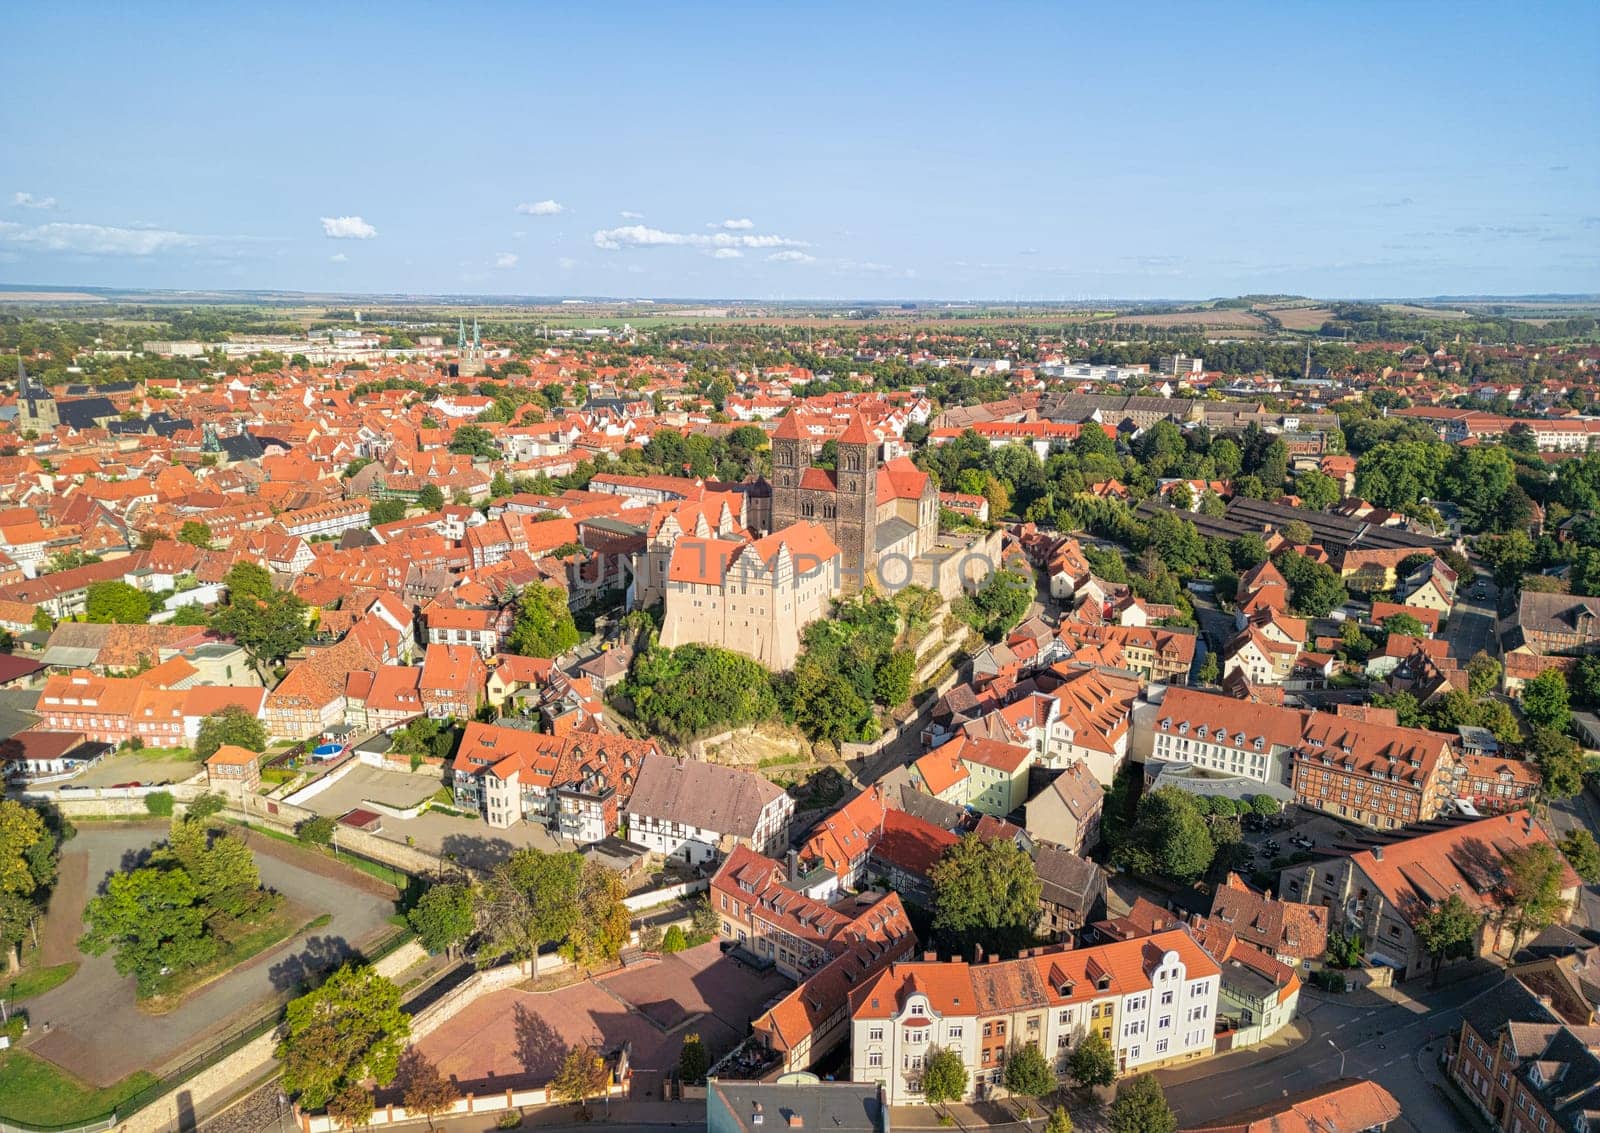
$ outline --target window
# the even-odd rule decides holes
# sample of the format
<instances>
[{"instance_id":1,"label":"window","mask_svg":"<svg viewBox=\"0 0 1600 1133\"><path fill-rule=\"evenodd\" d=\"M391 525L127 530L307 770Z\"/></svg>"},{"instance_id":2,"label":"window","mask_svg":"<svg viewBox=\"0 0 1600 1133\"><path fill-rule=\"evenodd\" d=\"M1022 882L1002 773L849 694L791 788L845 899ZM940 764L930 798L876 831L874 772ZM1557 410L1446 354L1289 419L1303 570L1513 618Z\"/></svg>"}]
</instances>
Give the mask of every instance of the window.
<instances>
[{"instance_id":1,"label":"window","mask_svg":"<svg viewBox=\"0 0 1600 1133\"><path fill-rule=\"evenodd\" d=\"M883 1056L881 1052L874 1051L869 1053L867 1057L867 1066L877 1068L883 1066Z\"/></svg>"},{"instance_id":2,"label":"window","mask_svg":"<svg viewBox=\"0 0 1600 1133\"><path fill-rule=\"evenodd\" d=\"M1172 1017L1169 1015L1162 1015L1158 1021L1158 1029L1164 1030L1170 1028L1172 1021Z\"/></svg>"},{"instance_id":3,"label":"window","mask_svg":"<svg viewBox=\"0 0 1600 1133\"><path fill-rule=\"evenodd\" d=\"M947 1027L947 1034L950 1039L955 1040L963 1037L963 1027L959 1025Z\"/></svg>"},{"instance_id":4,"label":"window","mask_svg":"<svg viewBox=\"0 0 1600 1133\"><path fill-rule=\"evenodd\" d=\"M1170 989L1162 992L1159 1001L1162 1006L1169 1006L1173 1001L1173 993Z\"/></svg>"},{"instance_id":5,"label":"window","mask_svg":"<svg viewBox=\"0 0 1600 1133\"><path fill-rule=\"evenodd\" d=\"M1155 1054L1160 1055L1166 1053L1168 1046L1168 1040L1163 1038L1156 1041L1155 1046Z\"/></svg>"},{"instance_id":6,"label":"window","mask_svg":"<svg viewBox=\"0 0 1600 1133\"><path fill-rule=\"evenodd\" d=\"M883 1027L874 1027L869 1029L868 1038L870 1042L882 1042L884 1035Z\"/></svg>"}]
</instances>

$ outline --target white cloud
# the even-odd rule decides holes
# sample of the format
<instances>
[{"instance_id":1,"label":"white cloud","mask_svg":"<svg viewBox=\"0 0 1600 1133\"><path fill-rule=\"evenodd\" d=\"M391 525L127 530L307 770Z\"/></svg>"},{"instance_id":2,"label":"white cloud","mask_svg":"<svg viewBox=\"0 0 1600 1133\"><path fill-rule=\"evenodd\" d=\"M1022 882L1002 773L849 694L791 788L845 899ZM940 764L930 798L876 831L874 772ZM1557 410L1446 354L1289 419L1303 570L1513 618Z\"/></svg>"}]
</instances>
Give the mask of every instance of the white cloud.
<instances>
[{"instance_id":1,"label":"white cloud","mask_svg":"<svg viewBox=\"0 0 1600 1133\"><path fill-rule=\"evenodd\" d=\"M330 257L330 262L335 263L343 263L348 262L348 257L345 253L339 252Z\"/></svg>"},{"instance_id":2,"label":"white cloud","mask_svg":"<svg viewBox=\"0 0 1600 1133\"><path fill-rule=\"evenodd\" d=\"M519 260L518 254L507 252L501 252L496 255L494 261L494 266L499 269L510 269L515 267Z\"/></svg>"},{"instance_id":3,"label":"white cloud","mask_svg":"<svg viewBox=\"0 0 1600 1133\"><path fill-rule=\"evenodd\" d=\"M341 217L321 217L321 224L326 237L336 239L359 239L363 240L375 238L378 234L377 230L360 216L343 216Z\"/></svg>"},{"instance_id":4,"label":"white cloud","mask_svg":"<svg viewBox=\"0 0 1600 1133\"><path fill-rule=\"evenodd\" d=\"M803 263L810 263L815 262L815 257L803 252L791 250L774 252L767 257L768 260L774 262Z\"/></svg>"},{"instance_id":5,"label":"white cloud","mask_svg":"<svg viewBox=\"0 0 1600 1133\"><path fill-rule=\"evenodd\" d=\"M772 248L797 248L807 246L804 242L776 235L736 234L721 232L710 234L669 232L641 225L631 225L595 231L592 238L596 247L609 250L616 250L627 247L689 246L706 248L749 249Z\"/></svg>"},{"instance_id":6,"label":"white cloud","mask_svg":"<svg viewBox=\"0 0 1600 1133\"><path fill-rule=\"evenodd\" d=\"M711 251L710 254L713 258L720 259L727 259L742 258L743 254L739 249L727 247L720 247Z\"/></svg>"},{"instance_id":7,"label":"white cloud","mask_svg":"<svg viewBox=\"0 0 1600 1133\"><path fill-rule=\"evenodd\" d=\"M635 211L623 210L620 213L621 218L631 220L642 220L645 214Z\"/></svg>"},{"instance_id":8,"label":"white cloud","mask_svg":"<svg viewBox=\"0 0 1600 1133\"><path fill-rule=\"evenodd\" d=\"M175 248L197 246L208 238L158 228L131 228L75 223L50 223L30 227L13 222L0 222L0 241L49 251L102 255L122 255L143 256Z\"/></svg>"},{"instance_id":9,"label":"white cloud","mask_svg":"<svg viewBox=\"0 0 1600 1133\"><path fill-rule=\"evenodd\" d=\"M56 198L49 196L40 197L28 192L19 191L14 194L12 203L18 207L46 210L56 207L57 203Z\"/></svg>"},{"instance_id":10,"label":"white cloud","mask_svg":"<svg viewBox=\"0 0 1600 1133\"><path fill-rule=\"evenodd\" d=\"M570 270L578 266L579 261L571 257L561 257L557 262L559 267L564 270Z\"/></svg>"},{"instance_id":11,"label":"white cloud","mask_svg":"<svg viewBox=\"0 0 1600 1133\"><path fill-rule=\"evenodd\" d=\"M548 199L529 203L528 202L517 204L515 211L522 214L537 216L551 216L560 214L565 211L564 206L552 199Z\"/></svg>"},{"instance_id":12,"label":"white cloud","mask_svg":"<svg viewBox=\"0 0 1600 1133\"><path fill-rule=\"evenodd\" d=\"M756 226L750 218L739 218L737 219L726 219L720 222L710 223L706 226L713 228L720 228L726 230L752 230Z\"/></svg>"}]
</instances>

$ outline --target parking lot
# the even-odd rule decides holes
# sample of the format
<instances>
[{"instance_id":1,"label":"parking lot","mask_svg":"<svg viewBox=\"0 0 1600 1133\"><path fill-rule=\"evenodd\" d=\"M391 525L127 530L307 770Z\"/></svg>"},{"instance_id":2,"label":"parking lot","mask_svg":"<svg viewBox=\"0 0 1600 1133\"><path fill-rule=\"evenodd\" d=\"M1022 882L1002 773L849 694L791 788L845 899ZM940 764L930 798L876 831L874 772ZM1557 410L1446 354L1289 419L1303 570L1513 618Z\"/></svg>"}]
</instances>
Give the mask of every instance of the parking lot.
<instances>
[{"instance_id":1,"label":"parking lot","mask_svg":"<svg viewBox=\"0 0 1600 1133\"><path fill-rule=\"evenodd\" d=\"M70 781L68 785L76 787L109 787L132 784L147 785L163 785L182 782L190 778L200 771L202 765L194 759L162 753L124 750L114 753Z\"/></svg>"},{"instance_id":2,"label":"parking lot","mask_svg":"<svg viewBox=\"0 0 1600 1133\"><path fill-rule=\"evenodd\" d=\"M374 801L399 809L407 809L434 795L444 784L436 772L422 771L415 774L389 771L364 765L358 765L326 790L304 801L303 805L321 814L337 817L370 801Z\"/></svg>"}]
</instances>

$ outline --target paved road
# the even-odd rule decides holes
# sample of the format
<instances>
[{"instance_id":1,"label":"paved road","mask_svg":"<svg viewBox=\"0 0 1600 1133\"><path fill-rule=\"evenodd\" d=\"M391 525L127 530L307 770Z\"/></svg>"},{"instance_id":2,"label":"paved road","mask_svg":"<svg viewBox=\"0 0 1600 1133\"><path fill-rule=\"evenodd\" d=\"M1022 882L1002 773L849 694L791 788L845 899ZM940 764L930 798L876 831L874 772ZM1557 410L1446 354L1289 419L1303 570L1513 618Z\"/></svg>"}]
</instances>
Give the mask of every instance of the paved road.
<instances>
[{"instance_id":1,"label":"paved road","mask_svg":"<svg viewBox=\"0 0 1600 1133\"><path fill-rule=\"evenodd\" d=\"M1431 1040L1454 1031L1460 1025L1460 1007L1498 983L1499 973L1489 973L1432 991L1423 979L1386 993L1388 1000L1366 991L1347 998L1301 995L1301 1018L1312 1032L1305 1042L1278 1057L1224 1070L1205 1064L1160 1073L1169 1101L1186 1124L1207 1121L1279 1096L1344 1077L1370 1078L1380 1083L1397 1098L1413 1133L1430 1133L1458 1128L1458 1117L1419 1073L1414 1054Z\"/></svg>"},{"instance_id":2,"label":"paved road","mask_svg":"<svg viewBox=\"0 0 1600 1133\"><path fill-rule=\"evenodd\" d=\"M1450 656L1465 661L1481 650L1486 650L1493 656L1498 656L1499 649L1493 633L1497 618L1498 590L1488 574L1480 574L1476 577L1486 588L1486 597L1478 599L1471 596L1478 583L1470 579L1460 579L1457 595L1444 635L1450 644Z\"/></svg>"},{"instance_id":3,"label":"paved road","mask_svg":"<svg viewBox=\"0 0 1600 1133\"><path fill-rule=\"evenodd\" d=\"M139 1069L158 1071L180 1062L195 1045L244 1023L270 999L288 997L310 966L335 963L385 932L395 904L372 879L345 871L302 850L258 837L252 840L262 881L303 907L307 921L324 912L332 917L325 926L256 958L190 997L175 1011L159 1017L144 1013L137 1004L133 979L116 973L111 954L81 957L81 967L69 981L28 1003L33 1030L26 1045L34 1052L99 1085L109 1085ZM114 872L163 838L165 824L84 824L63 850L63 884L56 888L46 920L48 932L60 939L75 939L80 931L83 902Z\"/></svg>"}]
</instances>

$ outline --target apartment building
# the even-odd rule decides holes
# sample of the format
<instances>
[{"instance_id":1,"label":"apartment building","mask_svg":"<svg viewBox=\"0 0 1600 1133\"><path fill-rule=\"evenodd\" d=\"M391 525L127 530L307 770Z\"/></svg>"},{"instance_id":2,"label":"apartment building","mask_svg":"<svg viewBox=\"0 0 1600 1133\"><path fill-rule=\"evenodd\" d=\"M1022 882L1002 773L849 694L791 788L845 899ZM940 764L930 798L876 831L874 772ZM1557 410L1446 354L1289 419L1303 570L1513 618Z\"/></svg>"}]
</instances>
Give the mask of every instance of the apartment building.
<instances>
[{"instance_id":1,"label":"apartment building","mask_svg":"<svg viewBox=\"0 0 1600 1133\"><path fill-rule=\"evenodd\" d=\"M369 501L358 499L333 501L282 514L276 521L287 535L307 540L322 537L336 537L349 530L366 528L369 524Z\"/></svg>"},{"instance_id":2,"label":"apartment building","mask_svg":"<svg viewBox=\"0 0 1600 1133\"><path fill-rule=\"evenodd\" d=\"M1556 656L1579 656L1600 651L1600 598L1530 591L1523 591L1514 622L1505 637L1504 645L1506 653L1525 652Z\"/></svg>"},{"instance_id":3,"label":"apartment building","mask_svg":"<svg viewBox=\"0 0 1600 1133\"><path fill-rule=\"evenodd\" d=\"M941 800L996 816L1005 816L1023 804L1027 797L1029 771L1036 754L1031 748L989 739L975 739L961 733L951 740L916 760L911 766L911 782L920 790Z\"/></svg>"},{"instance_id":4,"label":"apartment building","mask_svg":"<svg viewBox=\"0 0 1600 1133\"><path fill-rule=\"evenodd\" d=\"M484 701L488 672L479 653L469 645L430 644L426 649L418 688L424 709L429 717L435 719L464 719L473 715Z\"/></svg>"},{"instance_id":5,"label":"apartment building","mask_svg":"<svg viewBox=\"0 0 1600 1133\"><path fill-rule=\"evenodd\" d=\"M752 771L663 755L648 755L643 761L626 809L628 840L664 857L680 858L691 865L709 862L739 846L746 846L768 856L787 851L795 804L790 794Z\"/></svg>"},{"instance_id":6,"label":"apartment building","mask_svg":"<svg viewBox=\"0 0 1600 1133\"><path fill-rule=\"evenodd\" d=\"M499 609L487 609L433 606L426 613L427 641L428 645L470 645L486 661L500 651L511 620L507 613Z\"/></svg>"},{"instance_id":7,"label":"apartment building","mask_svg":"<svg viewBox=\"0 0 1600 1133\"><path fill-rule=\"evenodd\" d=\"M1279 894L1288 901L1322 905L1330 910L1328 930L1360 935L1373 962L1393 967L1402 979L1430 972L1432 963L1416 936L1416 924L1437 904L1456 894L1483 920L1475 950L1477 954L1508 953L1515 947L1514 933L1499 916L1504 854L1535 844L1551 844L1544 830L1523 810L1462 824L1342 857L1288 867L1280 873ZM1576 901L1579 879L1564 863L1560 896L1565 905L1564 922Z\"/></svg>"},{"instance_id":8,"label":"apartment building","mask_svg":"<svg viewBox=\"0 0 1600 1133\"><path fill-rule=\"evenodd\" d=\"M999 1084L1007 1054L1020 1043L1037 1046L1058 1073L1064 1073L1072 1050L1093 1029L1109 1041L1116 1054L1119 1075L1207 1056L1213 1052L1221 971L1185 928L1130 940L1074 950L1035 949L1014 960L991 959L988 963L931 959L892 964L851 993L852 1081L883 1083L891 1105L921 1104L922 1075L931 1054L939 1049L956 1051L969 1073L968 1100L988 1096Z\"/></svg>"},{"instance_id":9,"label":"apartment building","mask_svg":"<svg viewBox=\"0 0 1600 1133\"><path fill-rule=\"evenodd\" d=\"M1061 626L1060 637L1074 652L1085 646L1114 645L1120 652L1119 665L1138 673L1150 682L1185 686L1195 657L1196 637L1193 632L1149 626L1093 625L1068 621Z\"/></svg>"},{"instance_id":10,"label":"apartment building","mask_svg":"<svg viewBox=\"0 0 1600 1133\"><path fill-rule=\"evenodd\" d=\"M1421 729L1405 728L1339 714L1315 713L1308 715L1305 728L1290 757L1295 801L1300 805L1378 829L1392 829L1434 818L1451 798L1457 767L1450 736Z\"/></svg>"},{"instance_id":11,"label":"apartment building","mask_svg":"<svg viewBox=\"0 0 1600 1133\"><path fill-rule=\"evenodd\" d=\"M1244 778L1279 790L1264 792L1282 795L1289 782L1289 756L1301 739L1308 713L1271 704L1238 700L1185 688L1170 689L1154 711L1152 761L1190 765L1208 771Z\"/></svg>"}]
</instances>

